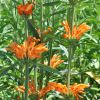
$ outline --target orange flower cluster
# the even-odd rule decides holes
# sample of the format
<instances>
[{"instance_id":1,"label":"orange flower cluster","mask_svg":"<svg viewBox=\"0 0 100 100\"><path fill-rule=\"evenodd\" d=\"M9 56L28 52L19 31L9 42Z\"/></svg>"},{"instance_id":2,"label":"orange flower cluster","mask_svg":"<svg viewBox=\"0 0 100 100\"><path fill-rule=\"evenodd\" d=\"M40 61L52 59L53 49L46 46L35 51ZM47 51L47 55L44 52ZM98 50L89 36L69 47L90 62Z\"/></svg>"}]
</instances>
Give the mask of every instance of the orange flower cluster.
<instances>
[{"instance_id":1,"label":"orange flower cluster","mask_svg":"<svg viewBox=\"0 0 100 100\"><path fill-rule=\"evenodd\" d=\"M50 86L55 88L53 89L64 94L66 94L68 91L67 87L65 87L67 86L60 83L53 82L49 82L48 84L49 88Z\"/></svg>"},{"instance_id":2,"label":"orange flower cluster","mask_svg":"<svg viewBox=\"0 0 100 100\"><path fill-rule=\"evenodd\" d=\"M89 86L90 85L83 84L79 84L75 83L74 85L71 85L69 90L71 91L68 91L68 88L66 87L67 86L60 83L53 82L49 82L46 87L42 88L39 92L39 97L42 97L47 93L52 90L54 90L66 95L67 94L69 93L67 92L71 92L73 95L74 97L75 95L76 100L79 100L79 97L81 97L80 94L84 94L84 92L83 92L85 88L88 88ZM29 82L28 84L29 88L28 93L29 95L34 94L35 90L36 92L35 87L33 81L31 83ZM16 90L22 93L24 93L25 89L25 87L24 86L20 86L16 88Z\"/></svg>"},{"instance_id":3,"label":"orange flower cluster","mask_svg":"<svg viewBox=\"0 0 100 100\"><path fill-rule=\"evenodd\" d=\"M67 85L63 85L59 83L53 82L49 82L47 86L43 88L39 91L39 97L42 97L47 93L52 90L55 90L64 94L66 94L68 91L67 87L65 86ZM34 84L34 83L35 82L32 81L28 82L29 89L28 90L28 95L34 94L36 91ZM25 87L23 86L18 86L16 89L16 91L18 91L22 93L26 92L25 91Z\"/></svg>"},{"instance_id":4,"label":"orange flower cluster","mask_svg":"<svg viewBox=\"0 0 100 100\"><path fill-rule=\"evenodd\" d=\"M84 23L80 25L79 25L77 28L75 24L74 27L72 30L72 31L71 33L70 27L67 21L63 21L62 25L64 26L65 30L67 33L66 35L66 33L64 34L63 35L64 38L69 38L67 39L73 38L79 40L80 40L81 36L87 31L90 30L90 27Z\"/></svg>"},{"instance_id":5,"label":"orange flower cluster","mask_svg":"<svg viewBox=\"0 0 100 100\"><path fill-rule=\"evenodd\" d=\"M36 58L40 58L41 57L41 53L46 52L44 51L48 51L49 50L45 47L44 43L38 44L37 46L37 43L41 40L34 38L36 37L28 36L27 40L21 45L19 45L15 42L14 42L10 45L9 46L7 49L9 51L13 52L18 59L22 59L26 57L30 58L31 59Z\"/></svg>"},{"instance_id":6,"label":"orange flower cluster","mask_svg":"<svg viewBox=\"0 0 100 100\"><path fill-rule=\"evenodd\" d=\"M75 83L74 85L70 86L70 90L72 93L76 98L76 100L79 100L79 97L81 97L80 94L84 94L84 92L83 92L85 88L88 88L89 86L90 85L83 84L79 84Z\"/></svg>"},{"instance_id":7,"label":"orange flower cluster","mask_svg":"<svg viewBox=\"0 0 100 100\"><path fill-rule=\"evenodd\" d=\"M54 87L50 86L47 86L43 88L39 91L39 96L41 97L45 96L45 94L52 90L54 90Z\"/></svg>"},{"instance_id":8,"label":"orange flower cluster","mask_svg":"<svg viewBox=\"0 0 100 100\"><path fill-rule=\"evenodd\" d=\"M50 61L50 66L53 68L57 68L59 64L60 64L65 61L60 59L62 57L60 56L59 56L55 54L55 56L54 54Z\"/></svg>"},{"instance_id":9,"label":"orange flower cluster","mask_svg":"<svg viewBox=\"0 0 100 100\"><path fill-rule=\"evenodd\" d=\"M46 87L42 88L44 89L41 89L40 93L40 97L42 97L48 92L52 90L54 90L62 93L65 94L69 91L68 90L66 86L67 85L63 85L59 83L53 82L49 82Z\"/></svg>"},{"instance_id":10,"label":"orange flower cluster","mask_svg":"<svg viewBox=\"0 0 100 100\"><path fill-rule=\"evenodd\" d=\"M18 4L17 11L18 9L18 14L21 15L23 14L28 15L32 14L33 4L27 3L24 5L20 4L19 6Z\"/></svg>"},{"instance_id":11,"label":"orange flower cluster","mask_svg":"<svg viewBox=\"0 0 100 100\"><path fill-rule=\"evenodd\" d=\"M46 93L52 90L54 90L66 95L68 92L68 87L67 89L66 85L63 85L59 83L53 82L49 82L46 88L45 86L40 92L40 97L44 96ZM70 86L70 92L75 96L76 100L79 100L80 94L81 94L85 93L83 92L85 88L88 88L89 86L90 85L83 84L79 84L75 83L75 84Z\"/></svg>"}]
</instances>

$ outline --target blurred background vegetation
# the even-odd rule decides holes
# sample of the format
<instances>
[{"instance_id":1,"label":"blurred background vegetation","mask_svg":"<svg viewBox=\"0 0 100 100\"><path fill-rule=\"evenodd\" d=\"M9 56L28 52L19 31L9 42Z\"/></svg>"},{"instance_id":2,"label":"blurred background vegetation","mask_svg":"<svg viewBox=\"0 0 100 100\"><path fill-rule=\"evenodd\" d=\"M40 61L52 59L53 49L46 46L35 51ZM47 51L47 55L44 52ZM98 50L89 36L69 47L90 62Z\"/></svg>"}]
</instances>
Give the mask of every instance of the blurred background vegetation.
<instances>
[{"instance_id":1,"label":"blurred background vegetation","mask_svg":"<svg viewBox=\"0 0 100 100\"><path fill-rule=\"evenodd\" d=\"M72 74L71 79L71 84L76 83L88 83L91 85L89 89L85 90L88 92L84 96L83 100L99 100L100 98L100 0L76 0L74 18L75 16L75 21L74 23L78 25L84 22L86 22L90 27L91 25L91 30L83 35L85 36L83 37L82 37L78 44L75 52L74 59L72 62L72 66L73 66L71 74ZM7 53L5 49L12 41L15 41L21 44L24 39L25 30L24 32L25 25L24 27L25 23L23 17L19 16L17 12L16 8L18 4L22 3L22 1L20 0L0 0L0 100L16 100L16 95L17 95L16 91L14 89L15 86L20 84L23 80L24 79L20 78L21 74L21 69L23 65L20 61L15 58L11 53ZM62 29L61 22L64 20L66 20L69 13L70 6L68 0L36 0L36 5L33 11L33 15L29 18L28 22L29 30L30 34L37 37L36 29L40 29L41 32L49 27L51 27L53 31L52 33L47 35L48 36L43 35L43 41L47 43L48 39L52 38L54 42L53 43L53 52L61 53L63 55L62 57L65 61L66 59L67 52L65 49L65 45L66 47L69 43L61 39L61 36L63 32L63 27ZM58 67L58 71L62 74L60 75L55 73L50 76L50 80L56 81L60 83L64 83L64 79L66 71L65 68L66 63L65 63ZM51 95L49 92L47 100L62 100L62 96L56 93L54 91ZM46 69L45 71L51 71ZM11 99L11 98L15 98L15 99Z\"/></svg>"}]
</instances>

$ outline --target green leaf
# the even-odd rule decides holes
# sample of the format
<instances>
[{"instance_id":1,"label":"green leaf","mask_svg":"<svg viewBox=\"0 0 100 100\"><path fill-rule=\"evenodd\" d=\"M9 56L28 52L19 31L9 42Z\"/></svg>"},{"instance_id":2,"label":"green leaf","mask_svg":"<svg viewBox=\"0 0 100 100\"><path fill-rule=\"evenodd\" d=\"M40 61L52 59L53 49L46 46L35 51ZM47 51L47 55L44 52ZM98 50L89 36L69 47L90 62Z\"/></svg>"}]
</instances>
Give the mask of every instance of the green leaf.
<instances>
[{"instance_id":1,"label":"green leaf","mask_svg":"<svg viewBox=\"0 0 100 100\"><path fill-rule=\"evenodd\" d=\"M59 45L60 47L64 52L67 57L68 57L68 52L66 48L67 47L62 46L64 45Z\"/></svg>"},{"instance_id":2,"label":"green leaf","mask_svg":"<svg viewBox=\"0 0 100 100\"><path fill-rule=\"evenodd\" d=\"M13 3L20 4L18 1L14 0L11 1L15 2Z\"/></svg>"},{"instance_id":3,"label":"green leaf","mask_svg":"<svg viewBox=\"0 0 100 100\"><path fill-rule=\"evenodd\" d=\"M61 13L62 14L66 12L66 10L61 10L56 12L55 12L51 14L51 16L56 15Z\"/></svg>"},{"instance_id":4,"label":"green leaf","mask_svg":"<svg viewBox=\"0 0 100 100\"><path fill-rule=\"evenodd\" d=\"M43 65L44 64L39 64L40 68L44 70L45 71L52 73L60 74L60 72L56 69L54 69L49 66Z\"/></svg>"},{"instance_id":5,"label":"green leaf","mask_svg":"<svg viewBox=\"0 0 100 100\"><path fill-rule=\"evenodd\" d=\"M40 38L38 33L31 21L32 20L27 20L28 26L28 27L32 33L34 37L38 38L39 39Z\"/></svg>"},{"instance_id":6,"label":"green leaf","mask_svg":"<svg viewBox=\"0 0 100 100\"><path fill-rule=\"evenodd\" d=\"M43 6L53 6L57 4L60 4L62 2L60 1L54 1L56 2L51 2L43 4Z\"/></svg>"},{"instance_id":7,"label":"green leaf","mask_svg":"<svg viewBox=\"0 0 100 100\"><path fill-rule=\"evenodd\" d=\"M98 41L89 34L85 34L86 36L92 40L94 41L92 42L98 43Z\"/></svg>"}]
</instances>

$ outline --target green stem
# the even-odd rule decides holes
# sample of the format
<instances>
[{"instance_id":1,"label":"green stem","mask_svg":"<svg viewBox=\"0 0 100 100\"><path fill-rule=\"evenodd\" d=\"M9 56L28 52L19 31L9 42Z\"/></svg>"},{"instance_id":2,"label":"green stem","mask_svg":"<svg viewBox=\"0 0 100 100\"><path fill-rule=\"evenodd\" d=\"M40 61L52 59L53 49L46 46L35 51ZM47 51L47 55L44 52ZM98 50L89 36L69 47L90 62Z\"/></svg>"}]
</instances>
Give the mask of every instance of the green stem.
<instances>
[{"instance_id":1,"label":"green stem","mask_svg":"<svg viewBox=\"0 0 100 100\"><path fill-rule=\"evenodd\" d=\"M71 66L73 54L73 48L72 44L69 44L68 53L68 73L67 80L68 78L67 82L68 92L69 93L68 96L68 100L72 100L70 98L70 86L71 72ZM69 0L70 4L70 8L69 11L70 9L69 13L68 17L69 15L68 19L70 26L70 30L72 33L74 19L74 1L73 0Z\"/></svg>"},{"instance_id":2,"label":"green stem","mask_svg":"<svg viewBox=\"0 0 100 100\"><path fill-rule=\"evenodd\" d=\"M25 73L25 98L23 99L28 100L28 86L29 74L28 61L27 60L29 59L26 59L26 60Z\"/></svg>"},{"instance_id":3,"label":"green stem","mask_svg":"<svg viewBox=\"0 0 100 100\"><path fill-rule=\"evenodd\" d=\"M24 99L27 100L28 100L28 87L29 75L29 69L28 62L28 58L25 58L26 65L25 68L25 94ZM25 38L27 39L28 35L28 30L27 17L28 16L24 15L25 27L25 36L26 34ZM24 0L23 0L23 4L24 4Z\"/></svg>"},{"instance_id":4,"label":"green stem","mask_svg":"<svg viewBox=\"0 0 100 100\"><path fill-rule=\"evenodd\" d=\"M74 7L73 3L71 7L71 11L70 22L70 30L72 31L74 20Z\"/></svg>"},{"instance_id":5,"label":"green stem","mask_svg":"<svg viewBox=\"0 0 100 100\"><path fill-rule=\"evenodd\" d=\"M36 61L34 68L34 83L36 91L37 91L37 58Z\"/></svg>"},{"instance_id":6,"label":"green stem","mask_svg":"<svg viewBox=\"0 0 100 100\"><path fill-rule=\"evenodd\" d=\"M68 79L67 81L68 93L69 93L68 96L68 100L70 100L70 85L71 73L71 68L72 56L72 46L69 46L68 51L68 55L69 53L68 58L68 77L67 75Z\"/></svg>"},{"instance_id":7,"label":"green stem","mask_svg":"<svg viewBox=\"0 0 100 100\"><path fill-rule=\"evenodd\" d=\"M41 32L43 29L43 0L41 0Z\"/></svg>"},{"instance_id":8,"label":"green stem","mask_svg":"<svg viewBox=\"0 0 100 100\"><path fill-rule=\"evenodd\" d=\"M68 14L67 19L70 27L70 31L72 31L74 20L74 18L75 14L74 16L75 5L75 1L73 0L69 0L70 6L68 10L67 16Z\"/></svg>"},{"instance_id":9,"label":"green stem","mask_svg":"<svg viewBox=\"0 0 100 100\"><path fill-rule=\"evenodd\" d=\"M52 20L52 27L54 27L55 17L53 13ZM55 11L54 7L55 9L55 6L53 6L52 9L52 13L56 12ZM54 3L54 0L53 1Z\"/></svg>"},{"instance_id":10,"label":"green stem","mask_svg":"<svg viewBox=\"0 0 100 100\"><path fill-rule=\"evenodd\" d=\"M48 66L50 66L50 61L52 54L52 40L48 42L50 43L49 46L49 53L48 62ZM47 85L49 81L49 77L50 75L51 74L47 73L46 85Z\"/></svg>"},{"instance_id":11,"label":"green stem","mask_svg":"<svg viewBox=\"0 0 100 100\"><path fill-rule=\"evenodd\" d=\"M41 32L42 34L43 28L43 12L44 14L43 9L43 1L45 0L41 0ZM44 72L42 68L40 70L40 76L41 74L40 79L40 89L42 89L43 83L43 76ZM42 65L44 61L44 55L42 53L42 57L41 61ZM41 42L43 42L43 35L41 34Z\"/></svg>"},{"instance_id":12,"label":"green stem","mask_svg":"<svg viewBox=\"0 0 100 100\"><path fill-rule=\"evenodd\" d=\"M27 17L28 16L24 15L25 25L25 34L27 36L25 36L27 40L28 34L28 26L27 21Z\"/></svg>"}]
</instances>

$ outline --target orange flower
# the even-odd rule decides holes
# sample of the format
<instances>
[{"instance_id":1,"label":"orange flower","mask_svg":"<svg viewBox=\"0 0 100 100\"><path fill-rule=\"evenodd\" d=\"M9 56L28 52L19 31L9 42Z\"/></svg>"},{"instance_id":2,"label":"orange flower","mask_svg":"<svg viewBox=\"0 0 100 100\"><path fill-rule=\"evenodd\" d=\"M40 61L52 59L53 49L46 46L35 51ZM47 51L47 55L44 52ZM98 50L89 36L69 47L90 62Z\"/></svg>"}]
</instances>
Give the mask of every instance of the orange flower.
<instances>
[{"instance_id":1,"label":"orange flower","mask_svg":"<svg viewBox=\"0 0 100 100\"><path fill-rule=\"evenodd\" d=\"M79 84L75 83L75 84L70 86L70 90L72 93L76 98L76 100L79 100L79 97L82 97L79 95L85 93L83 92L85 88L88 88L89 86L90 85L83 84Z\"/></svg>"},{"instance_id":2,"label":"orange flower","mask_svg":"<svg viewBox=\"0 0 100 100\"><path fill-rule=\"evenodd\" d=\"M13 43L9 45L9 49L8 47L7 50L13 52L17 58L22 59L25 57L26 57L25 48L23 45L19 45L15 42L13 42Z\"/></svg>"},{"instance_id":3,"label":"orange flower","mask_svg":"<svg viewBox=\"0 0 100 100\"><path fill-rule=\"evenodd\" d=\"M42 88L39 92L39 96L42 97L47 93L52 90L54 90L54 87L53 86L49 86L47 85L46 87Z\"/></svg>"},{"instance_id":4,"label":"orange flower","mask_svg":"<svg viewBox=\"0 0 100 100\"><path fill-rule=\"evenodd\" d=\"M40 97L42 97L48 92L52 90L53 90L63 93L61 94L66 94L68 90L66 86L67 85L63 85L59 83L53 82L49 82L47 85L47 86L42 89L41 89L39 93Z\"/></svg>"},{"instance_id":5,"label":"orange flower","mask_svg":"<svg viewBox=\"0 0 100 100\"><path fill-rule=\"evenodd\" d=\"M28 87L29 87L28 91L28 95L32 95L32 94L36 93L36 89L34 85L34 81L30 81L29 83L28 81ZM42 97L43 96L48 92L54 89L55 88L51 86L47 86L45 87L38 92L39 93L39 97ZM16 91L23 93L25 92L25 87L23 86L18 86L16 89Z\"/></svg>"},{"instance_id":6,"label":"orange flower","mask_svg":"<svg viewBox=\"0 0 100 100\"><path fill-rule=\"evenodd\" d=\"M9 51L13 52L18 59L22 59L26 57L30 58L31 59L36 58L40 58L41 57L41 53L42 53L48 50L43 43L37 45L37 44L40 40L35 38L35 37L28 36L27 40L21 45L19 45L15 42L10 45L9 46L7 49Z\"/></svg>"},{"instance_id":7,"label":"orange flower","mask_svg":"<svg viewBox=\"0 0 100 100\"><path fill-rule=\"evenodd\" d=\"M48 92L52 90L54 90L66 95L67 93L68 95L68 88L66 87L67 86L59 83L53 82L49 82L46 87L42 88L44 89L41 89L40 93L40 97L42 97ZM83 84L78 84L74 83L76 84L70 86L70 91L76 98L76 100L80 100L77 98L81 97L80 94L84 93L84 91L83 93L84 89L89 87L89 85Z\"/></svg>"},{"instance_id":8,"label":"orange flower","mask_svg":"<svg viewBox=\"0 0 100 100\"><path fill-rule=\"evenodd\" d=\"M26 3L25 5L20 4L20 6L19 4L17 8L19 15L25 14L28 15L32 14L33 4Z\"/></svg>"},{"instance_id":9,"label":"orange flower","mask_svg":"<svg viewBox=\"0 0 100 100\"><path fill-rule=\"evenodd\" d=\"M60 56L59 56L55 54L55 56L54 54L50 61L50 66L53 68L59 67L57 66L62 63L64 60L59 59L62 57Z\"/></svg>"},{"instance_id":10,"label":"orange flower","mask_svg":"<svg viewBox=\"0 0 100 100\"><path fill-rule=\"evenodd\" d=\"M55 90L62 93L63 94L67 94L68 90L68 88L66 87L67 86L60 83L53 82L49 82L48 84L49 88L51 85L54 89Z\"/></svg>"},{"instance_id":11,"label":"orange flower","mask_svg":"<svg viewBox=\"0 0 100 100\"><path fill-rule=\"evenodd\" d=\"M63 34L64 39L65 38L69 38L67 39L73 38L79 40L84 33L89 30L90 30L90 26L89 26L84 23L80 25L79 25L77 28L75 24L74 27L72 30L72 31L71 33L70 27L67 21L63 21L62 25L63 25L67 34Z\"/></svg>"}]
</instances>

